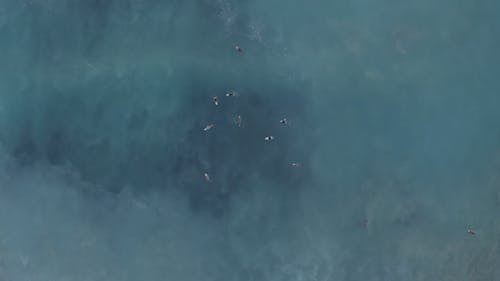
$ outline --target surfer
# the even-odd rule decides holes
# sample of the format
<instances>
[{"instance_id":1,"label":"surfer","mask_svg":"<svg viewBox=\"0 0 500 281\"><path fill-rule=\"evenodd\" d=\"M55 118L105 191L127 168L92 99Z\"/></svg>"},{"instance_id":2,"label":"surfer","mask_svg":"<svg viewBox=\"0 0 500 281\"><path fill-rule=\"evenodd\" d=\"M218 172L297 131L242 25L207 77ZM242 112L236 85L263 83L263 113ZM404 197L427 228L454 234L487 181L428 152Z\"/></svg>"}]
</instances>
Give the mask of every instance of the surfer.
<instances>
[{"instance_id":1,"label":"surfer","mask_svg":"<svg viewBox=\"0 0 500 281\"><path fill-rule=\"evenodd\" d=\"M207 175L209 174L205 172L204 175L204 177L207 182L211 182L211 179L209 175Z\"/></svg>"},{"instance_id":2,"label":"surfer","mask_svg":"<svg viewBox=\"0 0 500 281\"><path fill-rule=\"evenodd\" d=\"M226 93L226 97L235 97L239 95L239 93L233 90L231 90Z\"/></svg>"},{"instance_id":3,"label":"surfer","mask_svg":"<svg viewBox=\"0 0 500 281\"><path fill-rule=\"evenodd\" d=\"M211 124L207 125L204 129L205 132L208 131L214 127L215 127L215 124Z\"/></svg>"},{"instance_id":4,"label":"surfer","mask_svg":"<svg viewBox=\"0 0 500 281\"><path fill-rule=\"evenodd\" d=\"M240 128L242 127L242 119L241 115L237 115L234 119L235 124Z\"/></svg>"}]
</instances>

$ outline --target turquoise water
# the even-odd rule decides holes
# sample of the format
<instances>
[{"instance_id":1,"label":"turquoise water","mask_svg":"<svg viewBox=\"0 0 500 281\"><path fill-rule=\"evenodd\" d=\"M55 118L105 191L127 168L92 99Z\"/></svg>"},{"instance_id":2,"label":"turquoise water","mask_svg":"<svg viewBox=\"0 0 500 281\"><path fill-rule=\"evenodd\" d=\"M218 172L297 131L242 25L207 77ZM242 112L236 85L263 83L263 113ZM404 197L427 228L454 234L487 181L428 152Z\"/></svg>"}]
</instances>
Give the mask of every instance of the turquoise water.
<instances>
[{"instance_id":1,"label":"turquoise water","mask_svg":"<svg viewBox=\"0 0 500 281\"><path fill-rule=\"evenodd\" d=\"M500 83L500 22L497 17L498 4L493 1L398 1L211 0L173 1L135 0L0 0L0 275L0 280L193 280L277 281L500 280ZM230 89L240 93L235 97L224 96ZM209 124L216 124L209 132L202 130ZM275 139L269 143L263 139L271 134ZM237 44L243 48L242 54L233 48ZM211 100L218 95L219 107ZM241 115L241 127L234 122ZM287 117L287 126L278 122Z\"/></svg>"}]
</instances>

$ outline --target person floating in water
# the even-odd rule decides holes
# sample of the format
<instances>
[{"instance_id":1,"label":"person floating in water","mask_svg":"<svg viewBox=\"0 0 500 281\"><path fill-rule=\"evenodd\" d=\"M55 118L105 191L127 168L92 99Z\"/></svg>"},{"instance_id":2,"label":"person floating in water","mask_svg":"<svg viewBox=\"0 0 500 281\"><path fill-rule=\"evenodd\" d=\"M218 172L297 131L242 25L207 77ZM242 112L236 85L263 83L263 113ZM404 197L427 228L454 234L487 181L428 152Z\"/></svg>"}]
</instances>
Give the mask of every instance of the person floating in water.
<instances>
[{"instance_id":1,"label":"person floating in water","mask_svg":"<svg viewBox=\"0 0 500 281\"><path fill-rule=\"evenodd\" d=\"M213 98L212 96L213 103L214 101L215 106L219 106L219 103L218 98L219 97L215 96Z\"/></svg>"},{"instance_id":2,"label":"person floating in water","mask_svg":"<svg viewBox=\"0 0 500 281\"><path fill-rule=\"evenodd\" d=\"M225 95L227 96L225 97L235 97L239 95L239 93L233 90L228 91Z\"/></svg>"},{"instance_id":3,"label":"person floating in water","mask_svg":"<svg viewBox=\"0 0 500 281\"><path fill-rule=\"evenodd\" d=\"M265 139L265 141L273 141L274 140L274 136L267 136L263 139Z\"/></svg>"},{"instance_id":4,"label":"person floating in water","mask_svg":"<svg viewBox=\"0 0 500 281\"><path fill-rule=\"evenodd\" d=\"M241 52L239 53L243 53L243 49L237 44L238 45L234 45L236 46L234 47L236 51Z\"/></svg>"}]
</instances>

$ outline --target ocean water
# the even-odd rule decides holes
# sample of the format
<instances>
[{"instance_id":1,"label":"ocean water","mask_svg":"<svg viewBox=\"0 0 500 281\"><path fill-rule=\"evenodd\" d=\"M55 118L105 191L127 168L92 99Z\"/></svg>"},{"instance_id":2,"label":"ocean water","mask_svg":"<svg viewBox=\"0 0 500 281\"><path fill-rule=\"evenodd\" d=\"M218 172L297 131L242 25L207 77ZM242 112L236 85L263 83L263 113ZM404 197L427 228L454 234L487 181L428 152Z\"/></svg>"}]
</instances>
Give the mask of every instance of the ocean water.
<instances>
[{"instance_id":1,"label":"ocean water","mask_svg":"<svg viewBox=\"0 0 500 281\"><path fill-rule=\"evenodd\" d=\"M172 280L177 281L348 281L434 280L445 281L500 281L500 37L499 4L491 0L393 1L215 0L0 0L0 281ZM224 96L230 89L239 92L237 97ZM269 143L263 139L271 134L275 139ZM216 124L210 131L202 130L209 124ZM237 44L243 48L242 54L233 48ZM219 107L211 100L218 95ZM240 114L241 127L234 123Z\"/></svg>"}]
</instances>

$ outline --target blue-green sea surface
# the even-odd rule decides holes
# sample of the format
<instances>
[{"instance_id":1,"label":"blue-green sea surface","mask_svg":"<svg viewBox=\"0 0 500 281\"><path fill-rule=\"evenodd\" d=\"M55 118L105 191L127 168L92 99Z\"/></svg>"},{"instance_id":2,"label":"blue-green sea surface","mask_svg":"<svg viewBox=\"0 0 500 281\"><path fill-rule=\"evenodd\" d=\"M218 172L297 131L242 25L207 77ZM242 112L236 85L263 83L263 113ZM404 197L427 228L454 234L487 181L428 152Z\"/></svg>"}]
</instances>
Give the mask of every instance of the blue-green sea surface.
<instances>
[{"instance_id":1,"label":"blue-green sea surface","mask_svg":"<svg viewBox=\"0 0 500 281\"><path fill-rule=\"evenodd\" d=\"M395 0L288 0L0 0L0 281L79 281L160 281L443 281L500 280L500 29L498 1L486 0Z\"/></svg>"}]
</instances>

